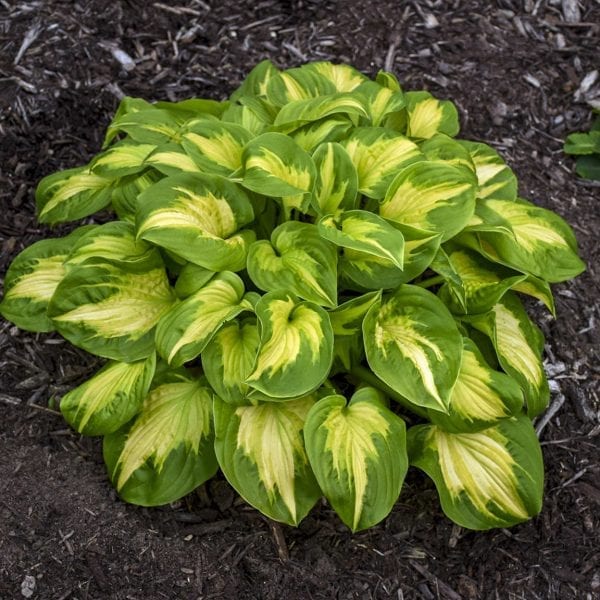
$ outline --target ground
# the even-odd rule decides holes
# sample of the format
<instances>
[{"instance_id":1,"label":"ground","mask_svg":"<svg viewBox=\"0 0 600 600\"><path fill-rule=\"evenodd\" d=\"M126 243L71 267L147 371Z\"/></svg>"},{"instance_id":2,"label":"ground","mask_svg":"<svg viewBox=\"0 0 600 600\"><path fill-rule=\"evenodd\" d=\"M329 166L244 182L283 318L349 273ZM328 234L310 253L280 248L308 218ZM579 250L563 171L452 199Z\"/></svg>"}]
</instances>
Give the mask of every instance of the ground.
<instances>
[{"instance_id":1,"label":"ground","mask_svg":"<svg viewBox=\"0 0 600 600\"><path fill-rule=\"evenodd\" d=\"M384 66L396 74L406 89L427 89L458 104L464 138L487 142L499 150L519 176L521 195L559 213L574 227L588 271L572 282L556 286L557 319L535 306L531 307L547 338L546 365L554 390L549 414L538 423L547 471L544 508L539 517L512 529L476 533L454 526L441 512L433 484L411 469L399 501L383 524L352 536L325 503L318 505L298 529L274 525L240 500L224 480L217 478L177 504L149 510L123 504L107 482L98 439L81 438L68 428L55 408L59 397L98 367L96 361L52 335L29 335L0 320L0 598L50 599L387 599L600 599L599 350L600 187L578 179L560 147L567 133L590 126L590 107L584 102L599 93L592 71L599 66L600 5L597 0L450 1L182 0L174 3L102 0L0 0L0 275L17 252L37 239L69 230L52 231L35 223L33 197L36 181L55 170L82 164L99 149L103 132L122 95L173 100L196 96L226 98L258 60L269 58L283 68L318 59L349 62L371 76Z\"/></svg>"}]
</instances>

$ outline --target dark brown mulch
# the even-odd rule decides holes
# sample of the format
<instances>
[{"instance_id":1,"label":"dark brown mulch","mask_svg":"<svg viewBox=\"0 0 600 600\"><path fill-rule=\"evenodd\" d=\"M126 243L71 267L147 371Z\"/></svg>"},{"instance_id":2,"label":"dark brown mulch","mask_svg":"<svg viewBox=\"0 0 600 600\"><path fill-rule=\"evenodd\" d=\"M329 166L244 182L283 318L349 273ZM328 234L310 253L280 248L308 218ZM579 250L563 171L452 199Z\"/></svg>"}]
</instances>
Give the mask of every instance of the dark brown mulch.
<instances>
[{"instance_id":1,"label":"dark brown mulch","mask_svg":"<svg viewBox=\"0 0 600 600\"><path fill-rule=\"evenodd\" d=\"M488 142L500 150L518 174L523 195L563 215L574 227L589 270L573 282L556 286L557 321L536 309L547 339L547 368L553 383L553 413L541 432L547 469L546 500L540 517L512 529L475 534L453 526L441 513L433 485L411 471L399 502L388 519L369 531L352 536L323 503L297 528L275 527L239 499L224 480L217 479L176 505L149 510L122 504L106 480L98 440L74 436L54 410L56 399L95 368L95 360L50 336L34 336L0 322L0 598L77 599L246 599L384 599L600 599L599 533L600 467L598 462L599 416L599 273L600 189L577 179L560 146L565 134L588 127L590 111L584 100L600 93L589 73L598 67L600 8L598 1L544 0L379 2L319 0L183 0L173 3L102 0L0 1L0 273L24 246L52 232L34 222L33 191L39 178L55 170L81 164L99 149L102 133L122 94L171 101L193 95L224 99L258 60L269 57L284 68L317 59L348 61L370 75L387 65L409 89L424 88L458 103L465 137ZM122 50L135 62L120 64L114 50Z\"/></svg>"}]
</instances>

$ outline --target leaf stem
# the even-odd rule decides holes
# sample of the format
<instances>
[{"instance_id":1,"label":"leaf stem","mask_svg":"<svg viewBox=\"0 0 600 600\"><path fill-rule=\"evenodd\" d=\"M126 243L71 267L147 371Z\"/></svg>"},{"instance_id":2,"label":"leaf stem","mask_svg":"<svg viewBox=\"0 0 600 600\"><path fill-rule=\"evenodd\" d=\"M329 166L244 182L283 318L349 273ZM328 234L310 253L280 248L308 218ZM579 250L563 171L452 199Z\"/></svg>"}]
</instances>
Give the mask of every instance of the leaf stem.
<instances>
[{"instance_id":1,"label":"leaf stem","mask_svg":"<svg viewBox=\"0 0 600 600\"><path fill-rule=\"evenodd\" d=\"M437 275L432 277L416 283L414 285L424 288L428 288L443 282L445 278L441 275Z\"/></svg>"},{"instance_id":2,"label":"leaf stem","mask_svg":"<svg viewBox=\"0 0 600 600\"><path fill-rule=\"evenodd\" d=\"M388 396L392 398L400 404L405 409L423 418L428 419L428 415L426 409L415 405L382 381L374 374L369 370L359 365L352 368L351 374L369 385L378 389Z\"/></svg>"}]
</instances>

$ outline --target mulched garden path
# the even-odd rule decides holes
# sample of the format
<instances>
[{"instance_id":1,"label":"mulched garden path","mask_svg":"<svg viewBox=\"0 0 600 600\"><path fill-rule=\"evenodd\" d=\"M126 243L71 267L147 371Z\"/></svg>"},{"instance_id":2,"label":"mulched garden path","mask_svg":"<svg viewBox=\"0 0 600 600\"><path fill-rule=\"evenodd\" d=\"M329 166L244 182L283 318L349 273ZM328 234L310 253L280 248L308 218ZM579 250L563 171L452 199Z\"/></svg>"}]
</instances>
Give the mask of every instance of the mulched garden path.
<instances>
[{"instance_id":1,"label":"mulched garden path","mask_svg":"<svg viewBox=\"0 0 600 600\"><path fill-rule=\"evenodd\" d=\"M51 335L31 335L0 320L0 598L5 599L280 599L591 599L600 598L599 332L600 188L573 175L573 162L560 151L566 134L589 127L591 111L585 100L599 99L600 3L596 0L451 1L181 0L158 2L135 0L0 0L0 274L18 252L35 240L68 231L67 227L52 231L35 223L33 195L36 183L47 173L81 164L98 151L104 130L122 95L174 100L194 96L225 98L260 59L269 58L283 68L319 59L349 62L371 76L384 66L395 73L406 89L424 89L458 103L463 137L487 142L499 150L518 174L522 195L559 213L573 225L589 270L572 282L556 286L557 320L531 306L547 337L546 364L554 393L548 417L538 422L547 470L545 505L540 517L512 529L478 533L458 528L442 515L433 484L411 469L401 497L389 518L371 530L352 536L324 502L297 529L275 526L239 499L225 481L218 478L177 504L151 510L122 504L106 480L99 439L84 439L70 431L55 408L61 395L98 368L95 360Z\"/></svg>"}]
</instances>

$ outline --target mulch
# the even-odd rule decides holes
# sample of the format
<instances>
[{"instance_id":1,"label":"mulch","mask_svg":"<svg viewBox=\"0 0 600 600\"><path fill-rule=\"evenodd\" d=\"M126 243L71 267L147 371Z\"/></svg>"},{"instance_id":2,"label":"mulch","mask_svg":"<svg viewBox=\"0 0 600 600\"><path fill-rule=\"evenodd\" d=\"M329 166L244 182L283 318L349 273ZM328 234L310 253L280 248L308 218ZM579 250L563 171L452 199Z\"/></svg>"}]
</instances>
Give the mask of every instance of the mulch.
<instances>
[{"instance_id":1,"label":"mulch","mask_svg":"<svg viewBox=\"0 0 600 600\"><path fill-rule=\"evenodd\" d=\"M51 335L32 335L0 321L0 598L50 599L387 599L600 599L599 331L600 265L600 186L576 178L572 159L561 152L565 135L590 126L591 102L600 99L599 69L600 5L597 0L450 1L186 0L147 2L140 0L0 0L0 274L19 251L37 239L69 231L69 225L52 230L36 224L33 195L37 181L47 173L85 163L99 149L104 130L122 95L173 100L194 96L225 99L259 60L269 58L283 68L313 60L347 61L371 76L384 66L396 74L406 89L427 89L458 104L462 124L461 137L488 142L500 151L519 176L521 195L559 213L574 227L588 270L574 281L556 286L557 320L535 305L530 306L546 336L546 366L553 390L550 412L538 423L547 471L545 501L541 516L511 529L477 533L454 526L441 512L433 484L411 469L398 503L383 524L352 536L325 503L320 503L297 529L273 524L241 500L220 476L179 502L152 510L123 504L107 482L98 439L83 438L70 431L56 409L61 396L97 368L97 361Z\"/></svg>"}]
</instances>

